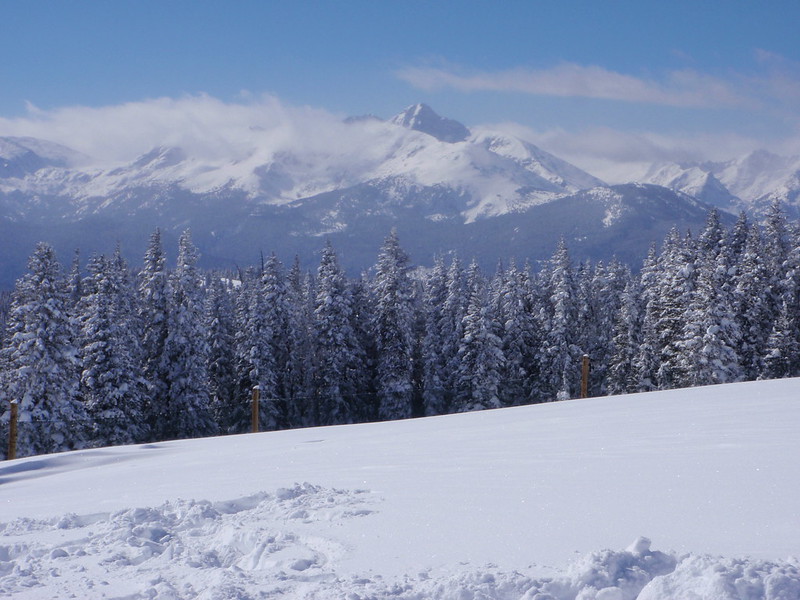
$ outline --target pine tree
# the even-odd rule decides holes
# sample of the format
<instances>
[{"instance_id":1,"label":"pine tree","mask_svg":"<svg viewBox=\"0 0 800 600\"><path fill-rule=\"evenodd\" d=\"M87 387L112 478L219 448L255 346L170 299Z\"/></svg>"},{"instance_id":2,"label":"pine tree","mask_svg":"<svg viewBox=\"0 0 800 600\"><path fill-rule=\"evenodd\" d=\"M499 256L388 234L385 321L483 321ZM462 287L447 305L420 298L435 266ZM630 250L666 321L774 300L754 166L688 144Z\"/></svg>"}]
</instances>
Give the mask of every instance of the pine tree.
<instances>
[{"instance_id":1,"label":"pine tree","mask_svg":"<svg viewBox=\"0 0 800 600\"><path fill-rule=\"evenodd\" d=\"M167 332L164 348L167 363L166 396L158 429L161 439L179 439L212 435L218 431L211 410L207 370L209 350L207 345L208 335L204 325L202 281L196 266L198 254L187 229L180 237L177 264L171 279L170 309L168 313Z\"/></svg>"},{"instance_id":2,"label":"pine tree","mask_svg":"<svg viewBox=\"0 0 800 600\"><path fill-rule=\"evenodd\" d=\"M757 380L764 372L764 358L766 354L767 341L777 317L773 312L768 292L770 277L763 257L761 231L759 225L753 225L749 230L745 248L740 258L734 281L734 293L733 297L737 321L741 334L740 346L737 351L744 371L744 380Z\"/></svg>"},{"instance_id":3,"label":"pine tree","mask_svg":"<svg viewBox=\"0 0 800 600\"><path fill-rule=\"evenodd\" d=\"M534 392L539 375L535 352L539 345L539 332L532 308L529 272L517 268L513 260L504 279L504 286L500 292L499 312L498 319L501 325L502 352L505 359L502 380L502 403L507 406L527 404L535 401Z\"/></svg>"},{"instance_id":4,"label":"pine tree","mask_svg":"<svg viewBox=\"0 0 800 600\"><path fill-rule=\"evenodd\" d=\"M469 270L467 285L468 291L468 300L466 312L462 320L462 335L458 349L459 368L456 374L456 392L452 411L463 412L501 407L500 385L504 360L501 340L494 332L495 326L487 296L485 284L476 263L473 262Z\"/></svg>"},{"instance_id":5,"label":"pine tree","mask_svg":"<svg viewBox=\"0 0 800 600\"><path fill-rule=\"evenodd\" d=\"M235 349L234 354L235 396L229 421L231 428L236 432L250 431L251 420L250 401L254 386L258 385L257 368L254 362L263 350L259 350L259 340L263 340L258 327L259 321L256 317L258 308L257 304L260 293L260 275L252 267L238 274L240 285L235 289L234 302L235 327L234 340Z\"/></svg>"},{"instance_id":6,"label":"pine tree","mask_svg":"<svg viewBox=\"0 0 800 600\"><path fill-rule=\"evenodd\" d=\"M792 334L792 324L787 303L783 301L777 319L768 338L765 350L763 379L773 379L784 378L792 376L793 363L800 350L800 345L797 340Z\"/></svg>"},{"instance_id":7,"label":"pine tree","mask_svg":"<svg viewBox=\"0 0 800 600\"><path fill-rule=\"evenodd\" d=\"M74 322L69 314L65 279L53 249L47 244L39 243L28 263L29 272L18 281L12 299L8 321L8 332L1 362L5 368L3 387L9 400L19 402L19 419L17 455L22 456L55 452L81 447L84 443L87 418L83 405L78 399L80 366Z\"/></svg>"},{"instance_id":8,"label":"pine tree","mask_svg":"<svg viewBox=\"0 0 800 600\"><path fill-rule=\"evenodd\" d=\"M323 425L353 423L358 412L357 381L358 375L363 366L358 361L357 339L352 326L352 315L353 309L351 291L334 250L328 241L323 251L318 273L314 319L316 376L315 387L316 404L313 419L314 423Z\"/></svg>"},{"instance_id":9,"label":"pine tree","mask_svg":"<svg viewBox=\"0 0 800 600\"><path fill-rule=\"evenodd\" d=\"M262 358L261 367L265 374L270 371L270 375L259 382L261 392L262 408L261 412L262 428L270 430L288 427L287 395L289 356L291 351L290 310L288 303L288 291L282 265L275 255L271 254L265 262L261 280L259 311L265 325L263 330L268 337L264 351L269 355Z\"/></svg>"},{"instance_id":10,"label":"pine tree","mask_svg":"<svg viewBox=\"0 0 800 600\"><path fill-rule=\"evenodd\" d=\"M88 265L89 279L86 286L90 291L82 302L80 339L82 346L82 395L88 412L92 419L92 444L98 446L129 444L144 441L148 433L144 422L143 409L147 391L146 383L141 374L139 339L132 325L129 282L124 264L118 264L118 255L113 260L103 256L94 257Z\"/></svg>"},{"instance_id":11,"label":"pine tree","mask_svg":"<svg viewBox=\"0 0 800 600\"><path fill-rule=\"evenodd\" d=\"M302 274L299 261L296 257L288 276L289 330L289 361L285 375L285 382L287 398L287 416L290 426L297 427L309 424L310 402L313 396L312 373L313 355L311 337L314 293L311 278L308 274Z\"/></svg>"},{"instance_id":12,"label":"pine tree","mask_svg":"<svg viewBox=\"0 0 800 600\"><path fill-rule=\"evenodd\" d=\"M624 290L621 295L620 303L614 323L606 386L606 392L610 395L632 393L640 390L641 382L637 376L636 365L637 356L642 349L643 329L643 309L641 305L641 290L639 282L634 279L629 279Z\"/></svg>"},{"instance_id":13,"label":"pine tree","mask_svg":"<svg viewBox=\"0 0 800 600\"><path fill-rule=\"evenodd\" d=\"M400 246L396 231L392 230L381 249L372 286L372 294L375 299L372 331L375 337L377 356L377 379L376 383L379 406L379 417L384 420L408 418L412 415L413 386L414 324L414 298L412 282L409 276L409 258Z\"/></svg>"},{"instance_id":14,"label":"pine tree","mask_svg":"<svg viewBox=\"0 0 800 600\"><path fill-rule=\"evenodd\" d=\"M728 383L740 380L743 375L737 351L741 344L741 336L734 312L733 296L730 284L730 268L727 254L724 248L702 247L698 260L697 279L690 304L687 308L683 336L680 345L683 349L681 370L687 374L686 385L705 385L715 383Z\"/></svg>"},{"instance_id":15,"label":"pine tree","mask_svg":"<svg viewBox=\"0 0 800 600\"><path fill-rule=\"evenodd\" d=\"M660 277L656 285L659 302L654 328L658 335L658 368L656 374L659 389L670 389L690 385L691 380L686 368L684 337L685 311L691 302L696 282L696 249L692 239L688 235L683 241L674 229L665 243L660 258Z\"/></svg>"},{"instance_id":16,"label":"pine tree","mask_svg":"<svg viewBox=\"0 0 800 600\"><path fill-rule=\"evenodd\" d=\"M165 256L162 244L160 230L157 229L151 236L144 258L143 268L139 274L138 297L137 303L142 332L143 372L148 388L148 398L144 408L146 425L155 439L162 431L166 405L168 401L170 367L166 350L171 291Z\"/></svg>"},{"instance_id":17,"label":"pine tree","mask_svg":"<svg viewBox=\"0 0 800 600\"><path fill-rule=\"evenodd\" d=\"M423 298L424 328L421 359L423 363L423 401L426 415L434 415L445 414L445 397L446 365L443 359L443 310L447 294L447 276L444 261L441 256L435 256L433 269L425 282Z\"/></svg>"},{"instance_id":18,"label":"pine tree","mask_svg":"<svg viewBox=\"0 0 800 600\"><path fill-rule=\"evenodd\" d=\"M548 294L545 321L545 332L540 359L545 380L543 390L548 400L561 400L575 397L580 376L581 349L577 346L578 302L578 292L574 271L565 242L562 238L545 274Z\"/></svg>"},{"instance_id":19,"label":"pine tree","mask_svg":"<svg viewBox=\"0 0 800 600\"><path fill-rule=\"evenodd\" d=\"M207 289L204 313L206 331L208 336L207 343L209 351L207 368L212 411L214 420L222 433L233 433L240 430L242 426L239 404L243 404L243 399L237 397L234 365L235 347L235 316L232 295L229 289L229 281L218 274L212 273L209 278Z\"/></svg>"},{"instance_id":20,"label":"pine tree","mask_svg":"<svg viewBox=\"0 0 800 600\"><path fill-rule=\"evenodd\" d=\"M635 387L631 391L644 392L658 389L657 375L658 365L658 359L661 349L661 342L659 337L658 322L661 311L661 299L659 295L658 283L662 278L662 264L657 255L655 246L651 245L641 270L639 279L641 299L640 303L642 312L638 349L635 353L632 365L632 374Z\"/></svg>"}]
</instances>

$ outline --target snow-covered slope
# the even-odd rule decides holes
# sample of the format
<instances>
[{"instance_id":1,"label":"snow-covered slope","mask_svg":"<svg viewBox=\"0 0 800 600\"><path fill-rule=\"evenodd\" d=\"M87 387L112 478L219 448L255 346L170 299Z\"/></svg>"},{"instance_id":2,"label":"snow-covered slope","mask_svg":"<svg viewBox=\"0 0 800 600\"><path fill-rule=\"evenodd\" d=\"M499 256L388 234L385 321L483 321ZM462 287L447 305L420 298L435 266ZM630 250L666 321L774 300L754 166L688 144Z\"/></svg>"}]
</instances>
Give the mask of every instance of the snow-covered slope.
<instances>
[{"instance_id":1,"label":"snow-covered slope","mask_svg":"<svg viewBox=\"0 0 800 600\"><path fill-rule=\"evenodd\" d=\"M798 380L782 380L567 402L389 423L309 429L85 451L11 461L0 465L0 593L11 598L309 598L494 599L559 600L792 599L800 597L798 496L800 492Z\"/></svg>"}]
</instances>

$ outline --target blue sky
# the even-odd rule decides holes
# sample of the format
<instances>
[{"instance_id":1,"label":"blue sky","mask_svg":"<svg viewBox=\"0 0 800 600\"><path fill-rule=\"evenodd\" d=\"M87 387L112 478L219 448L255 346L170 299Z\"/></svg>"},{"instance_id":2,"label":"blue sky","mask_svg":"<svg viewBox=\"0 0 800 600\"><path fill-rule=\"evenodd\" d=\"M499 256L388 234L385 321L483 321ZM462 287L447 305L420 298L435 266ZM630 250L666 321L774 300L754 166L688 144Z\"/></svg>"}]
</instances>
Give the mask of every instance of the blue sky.
<instances>
[{"instance_id":1,"label":"blue sky","mask_svg":"<svg viewBox=\"0 0 800 600\"><path fill-rule=\"evenodd\" d=\"M797 140L800 135L800 4L797 0L749 1L495 1L276 1L130 0L84 1L0 0L0 134L25 132L24 124L46 116L52 120L67 107L105 108L162 98L181 99L205 94L227 106L247 103L266 94L287 106L309 106L341 115L375 114L385 118L420 100L468 125L513 122L534 141L569 158L601 154L604 144L612 161L615 149L637 141L666 152L692 144L715 159L721 144L733 153L757 146L800 152Z\"/></svg>"}]
</instances>

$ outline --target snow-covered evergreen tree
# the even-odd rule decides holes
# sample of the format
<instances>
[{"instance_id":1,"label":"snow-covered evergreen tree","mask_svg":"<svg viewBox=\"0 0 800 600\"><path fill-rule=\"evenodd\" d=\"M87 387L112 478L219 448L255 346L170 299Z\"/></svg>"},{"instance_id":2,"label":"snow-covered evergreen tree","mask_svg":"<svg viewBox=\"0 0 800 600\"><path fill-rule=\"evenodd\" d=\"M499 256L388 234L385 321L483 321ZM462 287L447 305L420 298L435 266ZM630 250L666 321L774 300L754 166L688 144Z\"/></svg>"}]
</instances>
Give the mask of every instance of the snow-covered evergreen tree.
<instances>
[{"instance_id":1,"label":"snow-covered evergreen tree","mask_svg":"<svg viewBox=\"0 0 800 600\"><path fill-rule=\"evenodd\" d=\"M659 297L658 308L654 328L658 336L658 368L656 374L659 389L670 389L690 385L690 379L685 358L684 338L685 314L692 300L696 282L696 252L695 245L691 237L682 238L674 229L665 242L660 258L660 277L656 285L656 291Z\"/></svg>"},{"instance_id":2,"label":"snow-covered evergreen tree","mask_svg":"<svg viewBox=\"0 0 800 600\"><path fill-rule=\"evenodd\" d=\"M207 342L209 351L207 369L212 413L221 433L233 433L241 430L243 418L239 404L243 404L246 399L236 397L235 360L235 314L232 294L229 288L230 281L213 272L208 281L204 311L205 327L208 337Z\"/></svg>"},{"instance_id":3,"label":"snow-covered evergreen tree","mask_svg":"<svg viewBox=\"0 0 800 600\"><path fill-rule=\"evenodd\" d=\"M239 432L250 431L251 423L250 401L253 388L257 383L257 371L254 367L254 358L260 355L256 345L259 337L256 319L253 315L257 309L257 298L260 294L260 275L253 267L239 273L239 286L234 291L234 313L235 317L234 350L235 400L232 405L232 412L229 418L230 427Z\"/></svg>"},{"instance_id":4,"label":"snow-covered evergreen tree","mask_svg":"<svg viewBox=\"0 0 800 600\"><path fill-rule=\"evenodd\" d=\"M407 418L412 415L414 354L414 289L409 274L409 258L400 246L396 231L392 230L380 250L375 276L371 286L374 299L374 309L372 330L375 340L377 356L376 375L376 387L379 409L379 418L386 420Z\"/></svg>"},{"instance_id":5,"label":"snow-covered evergreen tree","mask_svg":"<svg viewBox=\"0 0 800 600\"><path fill-rule=\"evenodd\" d=\"M636 361L642 347L643 331L643 308L641 304L641 288L638 280L631 278L627 283L621 295L620 304L614 321L605 388L609 395L631 393L639 391L641 383L637 376ZM647 358L642 354L642 361Z\"/></svg>"},{"instance_id":6,"label":"snow-covered evergreen tree","mask_svg":"<svg viewBox=\"0 0 800 600\"><path fill-rule=\"evenodd\" d=\"M539 345L539 336L538 325L535 319L531 302L530 275L526 270L519 269L513 260L505 275L503 287L500 292L498 320L501 326L502 351L504 358L501 391L501 400L505 406L527 404L535 401L536 382L539 376L536 352Z\"/></svg>"},{"instance_id":7,"label":"snow-covered evergreen tree","mask_svg":"<svg viewBox=\"0 0 800 600\"><path fill-rule=\"evenodd\" d=\"M578 339L578 310L579 294L574 271L567 247L562 238L545 274L547 289L547 302L545 320L545 332L540 357L544 378L543 391L548 401L568 399L577 396L580 380L580 370L582 351L577 345Z\"/></svg>"},{"instance_id":8,"label":"snow-covered evergreen tree","mask_svg":"<svg viewBox=\"0 0 800 600\"><path fill-rule=\"evenodd\" d=\"M285 428L288 424L286 389L292 336L290 329L290 312L288 290L282 264L272 253L265 262L261 278L260 299L258 305L259 319L263 320L264 334L268 336L264 350L269 356L262 357L261 368L265 374L271 371L270 375L259 381L261 396L261 428L267 430Z\"/></svg>"},{"instance_id":9,"label":"snow-covered evergreen tree","mask_svg":"<svg viewBox=\"0 0 800 600\"><path fill-rule=\"evenodd\" d=\"M638 337L639 344L633 358L632 366L632 376L635 387L631 391L644 392L658 389L657 374L661 344L657 327L661 308L661 300L659 296L658 283L662 277L661 270L662 264L656 251L655 245L651 245L641 270L639 279L641 299L639 303L642 311L641 322L641 331Z\"/></svg>"},{"instance_id":10,"label":"snow-covered evergreen tree","mask_svg":"<svg viewBox=\"0 0 800 600\"><path fill-rule=\"evenodd\" d=\"M338 424L354 422L358 411L357 380L363 366L358 361L358 342L352 326L353 303L350 287L333 248L328 241L323 251L318 272L314 317L315 351L315 395L316 403L313 421L318 424Z\"/></svg>"},{"instance_id":11,"label":"snow-covered evergreen tree","mask_svg":"<svg viewBox=\"0 0 800 600\"><path fill-rule=\"evenodd\" d=\"M715 383L727 383L740 380L743 375L737 351L741 344L741 336L735 313L732 279L734 268L731 264L731 256L724 242L725 237L716 210L709 214L707 225L698 240L698 251L696 261L697 278L685 316L685 322L681 341L678 345L682 350L682 361L681 372L686 373L685 385L705 385Z\"/></svg>"},{"instance_id":12,"label":"snow-covered evergreen tree","mask_svg":"<svg viewBox=\"0 0 800 600\"><path fill-rule=\"evenodd\" d=\"M208 374L208 335L205 328L202 280L196 266L198 255L188 230L180 236L177 264L171 279L170 308L167 321L167 337L164 344L165 357L167 362L166 397L161 408L157 431L160 439L179 439L212 435L218 431L211 409Z\"/></svg>"},{"instance_id":13,"label":"snow-covered evergreen tree","mask_svg":"<svg viewBox=\"0 0 800 600\"><path fill-rule=\"evenodd\" d=\"M446 413L445 402L446 393L445 386L446 376L445 371L446 365L443 359L443 344L444 340L442 316L447 293L447 276L445 264L441 255L436 255L433 267L425 282L422 306L424 314L424 329L421 359L423 363L423 376L422 380L424 409L426 415L437 415Z\"/></svg>"},{"instance_id":14,"label":"snow-covered evergreen tree","mask_svg":"<svg viewBox=\"0 0 800 600\"><path fill-rule=\"evenodd\" d=\"M69 313L65 278L52 248L44 243L39 243L28 263L29 272L16 283L9 314L6 344L2 352L2 363L5 369L3 387L7 401L17 401L19 418L17 456L23 456L56 452L80 447L84 444L87 417L84 406L78 399L80 366L74 322Z\"/></svg>"},{"instance_id":15,"label":"snow-covered evergreen tree","mask_svg":"<svg viewBox=\"0 0 800 600\"><path fill-rule=\"evenodd\" d=\"M133 324L130 283L125 265L118 262L121 258L118 254L112 259L102 256L92 258L88 266L89 276L86 287L89 291L81 303L80 332L82 368L81 380L83 401L92 420L91 443L96 446L119 445L144 441L148 435L143 413L147 390L142 374L140 342Z\"/></svg>"},{"instance_id":16,"label":"snow-covered evergreen tree","mask_svg":"<svg viewBox=\"0 0 800 600\"><path fill-rule=\"evenodd\" d=\"M766 354L767 341L777 317L773 312L768 292L771 278L766 265L762 250L761 228L755 224L750 227L744 250L740 257L734 279L733 299L735 307L735 312L741 335L740 347L737 351L744 373L745 380L755 380L764 373L764 358Z\"/></svg>"},{"instance_id":17,"label":"snow-covered evergreen tree","mask_svg":"<svg viewBox=\"0 0 800 600\"><path fill-rule=\"evenodd\" d=\"M793 334L793 325L787 303L784 301L768 338L765 350L763 379L774 379L790 377L793 375L793 365L800 350L800 344Z\"/></svg>"},{"instance_id":18,"label":"snow-covered evergreen tree","mask_svg":"<svg viewBox=\"0 0 800 600\"><path fill-rule=\"evenodd\" d=\"M146 425L154 437L160 435L165 406L168 401L169 375L170 368L166 351L171 291L165 256L161 238L161 233L158 229L151 235L145 255L143 267L139 274L138 295L137 305L142 331L143 373L148 387L148 397L144 407Z\"/></svg>"},{"instance_id":19,"label":"snow-covered evergreen tree","mask_svg":"<svg viewBox=\"0 0 800 600\"><path fill-rule=\"evenodd\" d=\"M500 387L504 362L501 339L494 333L495 325L488 300L486 286L477 264L473 262L470 267L467 279L468 299L466 311L462 321L462 335L458 349L459 367L456 373L456 386L454 402L451 408L452 412L463 412L501 407Z\"/></svg>"},{"instance_id":20,"label":"snow-covered evergreen tree","mask_svg":"<svg viewBox=\"0 0 800 600\"><path fill-rule=\"evenodd\" d=\"M284 378L287 401L287 418L290 426L295 427L311 424L308 419L310 413L310 403L313 396L312 376L313 356L311 334L314 295L311 277L301 271L299 261L296 257L288 276L287 287L289 310L289 349L288 362Z\"/></svg>"}]
</instances>

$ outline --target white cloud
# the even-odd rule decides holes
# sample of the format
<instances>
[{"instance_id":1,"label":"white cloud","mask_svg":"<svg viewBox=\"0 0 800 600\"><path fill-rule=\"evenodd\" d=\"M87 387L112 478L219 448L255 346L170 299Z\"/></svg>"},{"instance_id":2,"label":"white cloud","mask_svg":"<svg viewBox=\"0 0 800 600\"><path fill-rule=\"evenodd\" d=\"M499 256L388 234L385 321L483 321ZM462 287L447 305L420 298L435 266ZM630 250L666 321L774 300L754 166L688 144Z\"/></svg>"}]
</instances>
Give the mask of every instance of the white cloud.
<instances>
[{"instance_id":1,"label":"white cloud","mask_svg":"<svg viewBox=\"0 0 800 600\"><path fill-rule=\"evenodd\" d=\"M520 68L494 72L458 73L454 70L425 67L408 67L396 72L399 78L422 90L433 90L449 88L467 92L480 91L518 92L534 95L604 99L682 107L753 107L758 101L738 91L730 82L690 69L671 71L661 81L641 78L613 71L594 65L585 66L572 63L563 63L548 69L536 69Z\"/></svg>"},{"instance_id":2,"label":"white cloud","mask_svg":"<svg viewBox=\"0 0 800 600\"><path fill-rule=\"evenodd\" d=\"M242 159L254 152L265 149L269 151L298 150L300 144L305 152L331 152L345 135L357 135L359 131L344 126L338 116L320 109L286 106L275 97L266 95L245 99L238 103L228 103L206 95L177 98L161 98L102 107L73 106L46 111L29 104L27 115L21 118L0 118L0 135L36 137L60 143L86 154L100 161L113 162L130 160L160 145L181 147L191 155L212 160Z\"/></svg>"}]
</instances>

